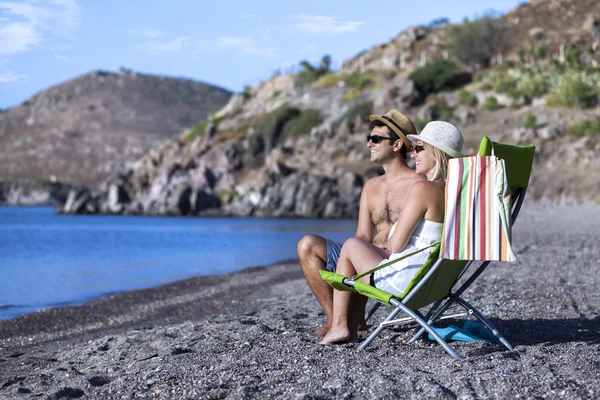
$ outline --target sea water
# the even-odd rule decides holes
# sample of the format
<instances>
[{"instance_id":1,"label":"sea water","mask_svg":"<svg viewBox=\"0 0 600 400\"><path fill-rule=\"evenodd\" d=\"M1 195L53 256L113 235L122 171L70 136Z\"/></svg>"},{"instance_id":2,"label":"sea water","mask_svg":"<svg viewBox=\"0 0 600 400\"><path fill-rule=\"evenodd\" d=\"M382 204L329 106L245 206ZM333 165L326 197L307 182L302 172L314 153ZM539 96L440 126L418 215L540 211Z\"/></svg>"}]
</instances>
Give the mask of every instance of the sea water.
<instances>
[{"instance_id":1,"label":"sea water","mask_svg":"<svg viewBox=\"0 0 600 400\"><path fill-rule=\"evenodd\" d=\"M52 207L0 207L0 319L6 319L45 308L80 304L88 300L118 292L150 287L200 275L224 274L252 266L265 265L296 257L296 244L304 234L315 233L342 242L355 233L356 220L221 218L199 218L134 216L86 216L56 215Z\"/></svg>"}]
</instances>

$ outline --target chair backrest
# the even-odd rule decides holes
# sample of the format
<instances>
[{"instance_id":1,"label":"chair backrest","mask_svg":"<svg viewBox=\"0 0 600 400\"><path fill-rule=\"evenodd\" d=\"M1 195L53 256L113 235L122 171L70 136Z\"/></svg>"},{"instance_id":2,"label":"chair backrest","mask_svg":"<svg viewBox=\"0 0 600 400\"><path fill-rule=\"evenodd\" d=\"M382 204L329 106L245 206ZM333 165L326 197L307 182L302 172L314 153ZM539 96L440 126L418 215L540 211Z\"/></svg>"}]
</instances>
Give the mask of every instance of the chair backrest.
<instances>
[{"instance_id":1,"label":"chair backrest","mask_svg":"<svg viewBox=\"0 0 600 400\"><path fill-rule=\"evenodd\" d=\"M471 261L457 260L448 260L439 258L439 251L435 251L421 268L400 297L407 306L412 309L419 309L447 296L456 282L468 267ZM535 151L535 146L515 146L493 142L486 136L482 139L478 156L485 156L493 154L505 162L507 182L511 189L511 201L513 202L511 212L511 224L514 223L524 197L531 173Z\"/></svg>"},{"instance_id":2,"label":"chair backrest","mask_svg":"<svg viewBox=\"0 0 600 400\"><path fill-rule=\"evenodd\" d=\"M481 141L478 156L488 156L493 154L499 158L505 160L506 173L507 177L508 185L515 188L525 188L528 186L533 164L535 152L535 146L531 145L527 146L517 146L499 143L491 141L488 136L484 136Z\"/></svg>"},{"instance_id":3,"label":"chair backrest","mask_svg":"<svg viewBox=\"0 0 600 400\"><path fill-rule=\"evenodd\" d=\"M488 156L492 154L505 161L507 181L511 191L512 213L510 222L514 223L524 200L525 195L530 179L535 153L535 146L531 145L525 146L517 146L499 143L491 141L488 136L484 136L481 141L478 156Z\"/></svg>"}]
</instances>

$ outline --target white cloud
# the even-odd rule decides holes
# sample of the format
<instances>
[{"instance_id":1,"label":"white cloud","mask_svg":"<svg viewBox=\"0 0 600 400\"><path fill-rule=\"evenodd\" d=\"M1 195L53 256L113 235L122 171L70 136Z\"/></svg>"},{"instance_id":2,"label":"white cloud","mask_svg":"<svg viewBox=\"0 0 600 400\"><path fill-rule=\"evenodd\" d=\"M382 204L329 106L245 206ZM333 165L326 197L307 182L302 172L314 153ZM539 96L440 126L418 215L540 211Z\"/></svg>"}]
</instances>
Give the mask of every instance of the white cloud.
<instances>
[{"instance_id":1,"label":"white cloud","mask_svg":"<svg viewBox=\"0 0 600 400\"><path fill-rule=\"evenodd\" d=\"M61 61L71 61L71 58L63 55L55 54L54 53L54 58Z\"/></svg>"},{"instance_id":2,"label":"white cloud","mask_svg":"<svg viewBox=\"0 0 600 400\"><path fill-rule=\"evenodd\" d=\"M162 31L150 28L141 28L143 29L132 30L134 29L127 31L131 34L137 36L141 36L146 38L155 39L159 37L164 36L165 33Z\"/></svg>"},{"instance_id":3,"label":"white cloud","mask_svg":"<svg viewBox=\"0 0 600 400\"><path fill-rule=\"evenodd\" d=\"M337 35L350 32L356 32L360 26L364 24L364 22L354 21L340 21L333 17L329 16L324 16L305 14L301 14L292 16L292 18L297 21L289 26L296 31L318 35Z\"/></svg>"},{"instance_id":4,"label":"white cloud","mask_svg":"<svg viewBox=\"0 0 600 400\"><path fill-rule=\"evenodd\" d=\"M0 54L13 54L23 52L30 50L39 44L42 39L41 35L32 24L17 22L12 22L5 25L0 26Z\"/></svg>"},{"instance_id":5,"label":"white cloud","mask_svg":"<svg viewBox=\"0 0 600 400\"><path fill-rule=\"evenodd\" d=\"M29 3L0 1L0 11L3 23L0 29L0 54L13 54L32 50L43 42L58 37L69 37L73 30L79 26L81 19L81 10L76 0L49 0L45 2L35 2Z\"/></svg>"},{"instance_id":6,"label":"white cloud","mask_svg":"<svg viewBox=\"0 0 600 400\"><path fill-rule=\"evenodd\" d=\"M0 72L0 83L14 83L26 81L30 79L30 77L26 75L21 74L17 74L11 71L6 71L4 72Z\"/></svg>"},{"instance_id":7,"label":"white cloud","mask_svg":"<svg viewBox=\"0 0 600 400\"><path fill-rule=\"evenodd\" d=\"M144 43L144 48L146 52L152 54L157 55L163 53L175 53L183 51L187 49L191 42L191 38L182 36L167 42L162 42L148 41Z\"/></svg>"},{"instance_id":8,"label":"white cloud","mask_svg":"<svg viewBox=\"0 0 600 400\"><path fill-rule=\"evenodd\" d=\"M7 17L3 17L13 21L15 16L16 17L23 19L34 25L42 25L44 21L50 19L50 12L44 8L35 6L31 4L20 3L16 2L8 2L2 1L0 4L0 9L3 9L6 14L12 16L12 19Z\"/></svg>"},{"instance_id":9,"label":"white cloud","mask_svg":"<svg viewBox=\"0 0 600 400\"><path fill-rule=\"evenodd\" d=\"M270 47L261 47L254 38L250 37L234 36L222 36L217 38L216 43L216 47L220 49L225 49L242 52L267 57L274 57L277 51L276 48Z\"/></svg>"}]
</instances>

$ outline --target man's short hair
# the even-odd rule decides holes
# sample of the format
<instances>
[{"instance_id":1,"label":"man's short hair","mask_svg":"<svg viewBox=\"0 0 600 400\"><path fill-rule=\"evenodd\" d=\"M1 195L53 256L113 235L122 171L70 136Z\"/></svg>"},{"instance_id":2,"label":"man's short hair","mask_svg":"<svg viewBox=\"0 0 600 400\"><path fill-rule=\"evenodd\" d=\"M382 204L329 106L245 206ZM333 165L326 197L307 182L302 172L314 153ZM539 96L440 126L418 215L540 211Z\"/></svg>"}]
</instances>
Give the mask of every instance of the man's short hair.
<instances>
[{"instance_id":1,"label":"man's short hair","mask_svg":"<svg viewBox=\"0 0 600 400\"><path fill-rule=\"evenodd\" d=\"M402 140L400 138L389 126L382 122L378 120L374 120L370 122L370 127L369 129L371 130L376 127L384 127L388 130L387 131L390 136L390 138L394 139L394 141L398 140ZM407 149L403 142L403 145L401 149L401 153L405 158L407 154Z\"/></svg>"}]
</instances>

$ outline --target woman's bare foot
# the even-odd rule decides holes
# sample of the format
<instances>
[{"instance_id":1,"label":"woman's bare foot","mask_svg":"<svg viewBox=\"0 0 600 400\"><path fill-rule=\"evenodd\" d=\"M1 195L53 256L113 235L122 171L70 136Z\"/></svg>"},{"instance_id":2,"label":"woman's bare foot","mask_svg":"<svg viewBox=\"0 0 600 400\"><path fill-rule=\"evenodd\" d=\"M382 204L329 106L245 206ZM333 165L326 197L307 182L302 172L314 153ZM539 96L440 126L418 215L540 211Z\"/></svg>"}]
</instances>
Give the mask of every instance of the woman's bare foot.
<instances>
[{"instance_id":1,"label":"woman's bare foot","mask_svg":"<svg viewBox=\"0 0 600 400\"><path fill-rule=\"evenodd\" d=\"M314 332L313 333L314 336L320 337L324 337L329 331L331 327L331 325L330 324L326 324Z\"/></svg>"},{"instance_id":2,"label":"woman's bare foot","mask_svg":"<svg viewBox=\"0 0 600 400\"><path fill-rule=\"evenodd\" d=\"M352 334L347 328L336 328L332 327L327 334L320 343L323 345L340 343L357 342L357 336Z\"/></svg>"},{"instance_id":3,"label":"woman's bare foot","mask_svg":"<svg viewBox=\"0 0 600 400\"><path fill-rule=\"evenodd\" d=\"M331 324L327 323L317 330L313 332L313 336L322 337L326 336L329 331L331 328ZM357 330L361 332L369 330L370 326L365 322L364 322L359 325Z\"/></svg>"}]
</instances>

